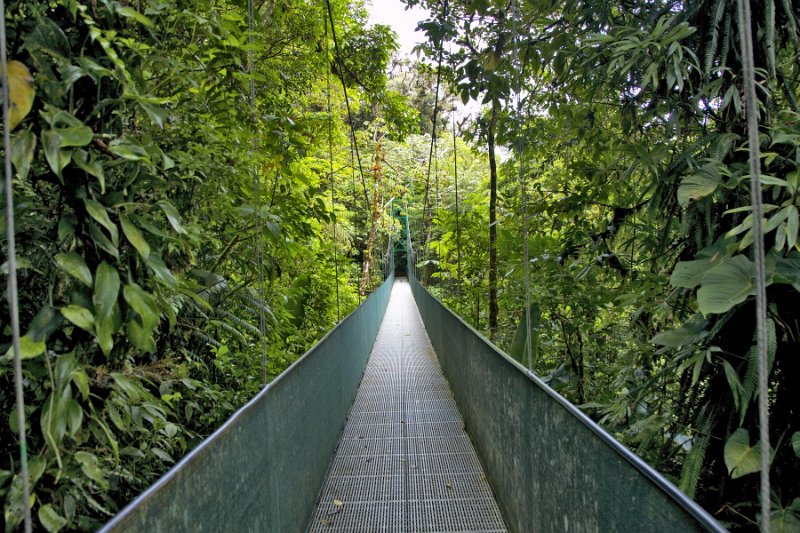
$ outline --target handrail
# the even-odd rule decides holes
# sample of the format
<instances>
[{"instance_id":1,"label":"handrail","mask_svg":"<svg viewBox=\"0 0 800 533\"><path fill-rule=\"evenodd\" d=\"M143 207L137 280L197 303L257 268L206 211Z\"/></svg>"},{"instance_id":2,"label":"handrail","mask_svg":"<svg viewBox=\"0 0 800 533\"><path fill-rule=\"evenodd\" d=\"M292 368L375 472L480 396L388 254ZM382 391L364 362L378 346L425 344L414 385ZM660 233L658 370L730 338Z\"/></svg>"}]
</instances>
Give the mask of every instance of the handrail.
<instances>
[{"instance_id":1,"label":"handrail","mask_svg":"<svg viewBox=\"0 0 800 533\"><path fill-rule=\"evenodd\" d=\"M386 281L355 310L304 355L236 412L226 422L102 528L102 532L247 531L302 532L309 521L330 461L358 387L385 311L394 279L390 272Z\"/></svg>"},{"instance_id":2,"label":"handrail","mask_svg":"<svg viewBox=\"0 0 800 533\"><path fill-rule=\"evenodd\" d=\"M726 531L711 515L577 408L516 361L498 348L438 300L410 274L412 290L430 338L456 399L509 528L513 531L594 531L633 530L684 531L690 530Z\"/></svg>"}]
</instances>

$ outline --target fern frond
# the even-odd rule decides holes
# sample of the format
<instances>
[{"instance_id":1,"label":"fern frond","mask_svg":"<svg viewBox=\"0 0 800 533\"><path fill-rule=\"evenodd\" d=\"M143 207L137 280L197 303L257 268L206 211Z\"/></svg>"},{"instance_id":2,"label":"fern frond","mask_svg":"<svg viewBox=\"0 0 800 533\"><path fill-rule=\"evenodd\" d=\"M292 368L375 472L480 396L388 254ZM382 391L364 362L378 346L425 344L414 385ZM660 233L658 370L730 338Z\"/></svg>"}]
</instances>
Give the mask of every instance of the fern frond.
<instances>
[{"instance_id":1,"label":"fern frond","mask_svg":"<svg viewBox=\"0 0 800 533\"><path fill-rule=\"evenodd\" d=\"M719 54L720 66L725 66L727 63L727 57L730 52L731 36L733 17L731 13L727 12L725 17L723 26L724 30L722 36L722 47Z\"/></svg>"},{"instance_id":2,"label":"fern frond","mask_svg":"<svg viewBox=\"0 0 800 533\"><path fill-rule=\"evenodd\" d=\"M710 78L713 65L713 60L718 48L719 40L719 26L726 3L724 0L717 0L712 8L712 16L710 30L711 32L709 42L706 48L705 54L704 71L707 80Z\"/></svg>"},{"instance_id":3,"label":"fern frond","mask_svg":"<svg viewBox=\"0 0 800 533\"><path fill-rule=\"evenodd\" d=\"M691 498L695 498L697 483L701 475L706 453L710 440L709 436L713 417L701 414L695 436L692 440L692 447L685 459L681 471L679 487L685 494Z\"/></svg>"},{"instance_id":4,"label":"fern frond","mask_svg":"<svg viewBox=\"0 0 800 533\"><path fill-rule=\"evenodd\" d=\"M775 9L774 0L766 0L765 9L765 17L764 36L767 60L767 65L772 79L776 79L776 66L775 43L776 28L775 15Z\"/></svg>"},{"instance_id":5,"label":"fern frond","mask_svg":"<svg viewBox=\"0 0 800 533\"><path fill-rule=\"evenodd\" d=\"M741 397L740 426L743 422L751 400L753 400L758 396L757 392L759 373L759 356L757 344L753 344L748 352L747 357L747 367L743 383ZM768 318L767 326L768 375L771 372L775 359L777 344L776 328L774 320Z\"/></svg>"},{"instance_id":6,"label":"fern frond","mask_svg":"<svg viewBox=\"0 0 800 533\"><path fill-rule=\"evenodd\" d=\"M233 325L238 328L238 331L247 331L258 338L262 336L259 328L240 318L226 311L220 311L219 314L229 323Z\"/></svg>"},{"instance_id":7,"label":"fern frond","mask_svg":"<svg viewBox=\"0 0 800 533\"><path fill-rule=\"evenodd\" d=\"M736 141L740 140L740 136L735 133L725 133L716 137L716 144L713 149L713 157L716 161L723 162L731 151Z\"/></svg>"},{"instance_id":8,"label":"fern frond","mask_svg":"<svg viewBox=\"0 0 800 533\"><path fill-rule=\"evenodd\" d=\"M210 321L210 324L216 326L220 329L225 331L231 334L237 340L244 344L247 344L247 339L242 333L234 327L223 320L217 320L215 319Z\"/></svg>"}]
</instances>

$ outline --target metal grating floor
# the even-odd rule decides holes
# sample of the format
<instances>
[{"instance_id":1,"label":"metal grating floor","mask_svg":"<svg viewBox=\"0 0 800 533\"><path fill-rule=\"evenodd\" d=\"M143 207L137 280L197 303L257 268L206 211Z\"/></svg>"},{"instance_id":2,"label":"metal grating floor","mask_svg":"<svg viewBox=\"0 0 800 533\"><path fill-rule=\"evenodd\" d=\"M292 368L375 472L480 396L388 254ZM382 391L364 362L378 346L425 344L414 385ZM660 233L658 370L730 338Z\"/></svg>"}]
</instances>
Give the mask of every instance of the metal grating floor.
<instances>
[{"instance_id":1,"label":"metal grating floor","mask_svg":"<svg viewBox=\"0 0 800 533\"><path fill-rule=\"evenodd\" d=\"M311 533L356 532L506 532L505 526L472 444L464 429L462 420L424 328L407 280L402 278L395 282L387 310L363 378L322 491L309 529Z\"/></svg>"}]
</instances>

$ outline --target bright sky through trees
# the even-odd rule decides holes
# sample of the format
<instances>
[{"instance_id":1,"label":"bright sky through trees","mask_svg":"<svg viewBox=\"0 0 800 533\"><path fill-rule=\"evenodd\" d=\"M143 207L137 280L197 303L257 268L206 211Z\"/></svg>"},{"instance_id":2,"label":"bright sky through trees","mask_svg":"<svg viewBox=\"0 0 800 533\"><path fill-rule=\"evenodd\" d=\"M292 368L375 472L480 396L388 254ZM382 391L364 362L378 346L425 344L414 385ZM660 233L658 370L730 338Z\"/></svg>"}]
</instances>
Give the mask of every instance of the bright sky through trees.
<instances>
[{"instance_id":1,"label":"bright sky through trees","mask_svg":"<svg viewBox=\"0 0 800 533\"><path fill-rule=\"evenodd\" d=\"M370 15L370 22L375 23L390 25L398 35L401 55L410 55L413 48L419 42L424 40L424 34L415 31L419 21L427 18L427 11L418 7L406 9L404 4L399 0L372 0L367 5Z\"/></svg>"}]
</instances>

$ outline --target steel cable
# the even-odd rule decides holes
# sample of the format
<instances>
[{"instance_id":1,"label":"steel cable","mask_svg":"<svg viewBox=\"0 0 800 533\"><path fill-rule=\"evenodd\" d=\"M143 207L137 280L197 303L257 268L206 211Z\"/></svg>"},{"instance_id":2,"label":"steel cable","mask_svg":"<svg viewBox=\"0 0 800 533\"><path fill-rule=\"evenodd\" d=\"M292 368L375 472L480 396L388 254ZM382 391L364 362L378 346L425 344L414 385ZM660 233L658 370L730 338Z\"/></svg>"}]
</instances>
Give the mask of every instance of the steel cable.
<instances>
[{"instance_id":1,"label":"steel cable","mask_svg":"<svg viewBox=\"0 0 800 533\"><path fill-rule=\"evenodd\" d=\"M759 367L759 391L758 411L759 415L760 477L761 530L766 533L770 531L770 491L769 468L770 447L769 441L768 382L768 362L766 325L767 316L765 250L762 226L763 208L760 169L760 147L755 75L751 13L749 0L738 0L738 18L740 29L739 35L742 52L745 108L748 134L751 198L754 237L753 252L756 269L756 320Z\"/></svg>"},{"instance_id":2,"label":"steel cable","mask_svg":"<svg viewBox=\"0 0 800 533\"><path fill-rule=\"evenodd\" d=\"M15 242L14 206L11 161L10 124L9 115L10 105L9 101L8 62L6 43L5 0L0 0L0 69L2 73L3 100L2 104L3 112L4 183L6 206L6 220L8 249L7 253L8 279L8 298L12 338L16 409L20 455L20 475L22 479L22 496L24 519L24 531L28 533L32 532L32 521L30 505L30 484L28 468L24 398L20 345L19 307L17 278L16 273L17 268Z\"/></svg>"}]
</instances>

